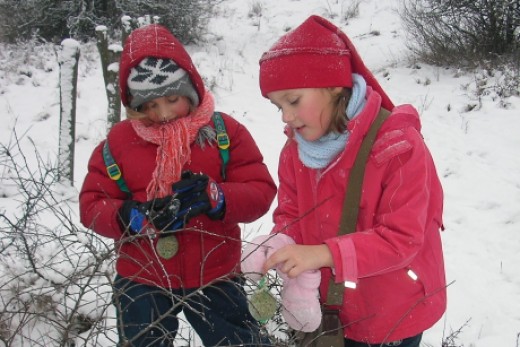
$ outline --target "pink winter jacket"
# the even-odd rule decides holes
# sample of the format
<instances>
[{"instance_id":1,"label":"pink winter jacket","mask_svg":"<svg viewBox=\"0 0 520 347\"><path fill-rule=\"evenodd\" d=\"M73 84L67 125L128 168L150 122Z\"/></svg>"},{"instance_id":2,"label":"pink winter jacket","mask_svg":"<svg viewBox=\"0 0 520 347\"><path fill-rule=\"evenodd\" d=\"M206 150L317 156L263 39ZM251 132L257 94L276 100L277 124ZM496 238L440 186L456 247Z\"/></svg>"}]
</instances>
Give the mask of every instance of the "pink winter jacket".
<instances>
[{"instance_id":1,"label":"pink winter jacket","mask_svg":"<svg viewBox=\"0 0 520 347\"><path fill-rule=\"evenodd\" d=\"M432 158L420 133L420 121L416 110L410 104L395 107L379 132L366 166L356 232L349 235L337 237L338 229L348 177L361 142L380 109L381 97L376 92L369 90L366 108L348 126L350 136L345 150L323 170L306 168L298 157L297 143L291 138L282 151L279 164L279 177L278 206L274 213L274 232L285 232L301 245L327 244L333 255L335 278L337 282L356 282L355 289L345 288L343 304L340 315L347 337L367 343L379 343L398 340L416 335L427 329L440 319L446 307L446 287L440 231L442 227L443 193ZM321 301L326 303L326 295L332 270L328 268L321 268L322 278L320 289Z\"/></svg>"}]
</instances>

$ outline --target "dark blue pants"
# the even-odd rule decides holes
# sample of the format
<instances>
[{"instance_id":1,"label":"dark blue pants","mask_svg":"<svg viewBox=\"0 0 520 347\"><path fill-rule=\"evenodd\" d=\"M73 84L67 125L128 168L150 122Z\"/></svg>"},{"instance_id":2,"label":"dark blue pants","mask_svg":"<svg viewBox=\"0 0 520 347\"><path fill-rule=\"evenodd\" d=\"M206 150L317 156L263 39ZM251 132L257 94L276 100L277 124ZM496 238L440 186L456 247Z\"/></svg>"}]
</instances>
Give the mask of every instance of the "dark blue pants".
<instances>
[{"instance_id":1,"label":"dark blue pants","mask_svg":"<svg viewBox=\"0 0 520 347\"><path fill-rule=\"evenodd\" d=\"M381 344L370 344L354 341L349 339L345 339L345 347L419 347L422 337L422 333L415 336L398 341L389 342Z\"/></svg>"},{"instance_id":2,"label":"dark blue pants","mask_svg":"<svg viewBox=\"0 0 520 347\"><path fill-rule=\"evenodd\" d=\"M173 343L179 327L178 315L182 310L188 322L197 333L203 342L205 346L270 346L269 340L265 337L261 337L258 324L251 315L248 309L247 298L241 283L238 279L219 282L203 288L170 290L137 283L117 275L114 287L114 303L116 308L120 341L119 347L173 347Z\"/></svg>"}]
</instances>

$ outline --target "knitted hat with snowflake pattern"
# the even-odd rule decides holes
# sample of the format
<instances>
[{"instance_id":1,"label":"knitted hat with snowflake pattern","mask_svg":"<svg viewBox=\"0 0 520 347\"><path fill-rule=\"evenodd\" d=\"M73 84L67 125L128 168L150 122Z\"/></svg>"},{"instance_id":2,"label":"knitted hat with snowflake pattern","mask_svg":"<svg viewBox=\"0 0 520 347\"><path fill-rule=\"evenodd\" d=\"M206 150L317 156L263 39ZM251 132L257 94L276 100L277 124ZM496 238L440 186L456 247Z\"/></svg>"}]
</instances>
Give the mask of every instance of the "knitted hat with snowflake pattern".
<instances>
[{"instance_id":1,"label":"knitted hat with snowflake pattern","mask_svg":"<svg viewBox=\"0 0 520 347\"><path fill-rule=\"evenodd\" d=\"M119 69L119 84L121 100L123 105L133 107L137 104L143 102L134 100L136 97L141 100L150 100L145 97L145 89L160 92L165 91L169 88L178 87L177 92L182 92L192 100L196 106L201 103L205 95L205 89L203 81L182 43L165 27L157 24L152 24L138 28L131 32L125 42L121 55ZM194 95L189 89L190 83L194 91ZM132 72L133 82L129 78ZM159 87L156 83L162 80ZM168 94L156 94L159 96ZM137 95L132 95L133 91ZM149 74L144 71L148 70Z\"/></svg>"},{"instance_id":2,"label":"knitted hat with snowflake pattern","mask_svg":"<svg viewBox=\"0 0 520 347\"><path fill-rule=\"evenodd\" d=\"M389 110L393 109L393 103L370 71L366 67L351 41L338 27L321 17L312 15L300 25L280 38L268 51L263 54L260 60L260 74L259 79L261 92L264 97L269 93L273 91L305 88L352 87L352 73L360 74L365 80L368 85L382 96L382 106Z\"/></svg>"},{"instance_id":3,"label":"knitted hat with snowflake pattern","mask_svg":"<svg viewBox=\"0 0 520 347\"><path fill-rule=\"evenodd\" d=\"M199 102L199 98L197 93L194 88L186 71L178 66L175 62L170 59L159 59L150 57L144 59L135 67L131 69L128 79L128 89L131 96L130 107L135 108L148 101L162 96L175 95L187 96L191 101L193 105L198 106Z\"/></svg>"}]
</instances>

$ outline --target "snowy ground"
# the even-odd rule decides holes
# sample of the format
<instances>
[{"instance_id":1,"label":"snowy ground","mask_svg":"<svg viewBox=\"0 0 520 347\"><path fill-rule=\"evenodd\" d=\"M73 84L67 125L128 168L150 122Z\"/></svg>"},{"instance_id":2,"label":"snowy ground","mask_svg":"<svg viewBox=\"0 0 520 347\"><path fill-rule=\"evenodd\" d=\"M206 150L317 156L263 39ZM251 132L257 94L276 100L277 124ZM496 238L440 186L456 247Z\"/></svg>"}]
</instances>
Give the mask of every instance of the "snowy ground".
<instances>
[{"instance_id":1,"label":"snowy ground","mask_svg":"<svg viewBox=\"0 0 520 347\"><path fill-rule=\"evenodd\" d=\"M351 38L365 60L395 103L413 103L421 112L424 137L432 152L445 190L444 243L449 300L447 313L441 321L424 335L424 345L440 347L443 337L462 327L457 345L468 347L518 347L520 330L520 178L520 136L519 98L508 98L508 108L501 107L491 88L489 94L476 98L474 83L482 76L408 62L405 37L395 10L399 0L385 1L365 0L360 2L359 15L346 23L340 19L352 1L296 0L260 1L224 0L219 6L219 13L212 21L207 44L188 48L199 70L216 94L218 109L231 114L249 128L262 151L272 174L276 176L278 154L285 140L280 115L270 103L261 97L258 85L258 60L261 54L288 29L298 25L311 14L323 15L342 27ZM29 140L33 141L42 155L54 161L57 155L59 112L58 65L54 55L38 60L38 52L27 52L28 60L15 63L11 59L18 54L2 49L0 56L0 107L3 111L3 125L0 130L1 144L7 144L15 128L18 134L26 134L21 145L32 149ZM78 91L77 134L74 188L79 189L86 171L86 162L93 148L105 135L106 102L98 57L94 45L84 45L81 54ZM272 224L270 214L243 228L245 238L269 232ZM0 211L16 208L15 199L0 199ZM255 5L261 5L261 15L255 15L252 10ZM497 77L488 77L488 85L492 86ZM7 193L10 187L3 185L0 192ZM71 210L77 214L77 205L72 203ZM470 113L467 106L476 106Z\"/></svg>"}]
</instances>

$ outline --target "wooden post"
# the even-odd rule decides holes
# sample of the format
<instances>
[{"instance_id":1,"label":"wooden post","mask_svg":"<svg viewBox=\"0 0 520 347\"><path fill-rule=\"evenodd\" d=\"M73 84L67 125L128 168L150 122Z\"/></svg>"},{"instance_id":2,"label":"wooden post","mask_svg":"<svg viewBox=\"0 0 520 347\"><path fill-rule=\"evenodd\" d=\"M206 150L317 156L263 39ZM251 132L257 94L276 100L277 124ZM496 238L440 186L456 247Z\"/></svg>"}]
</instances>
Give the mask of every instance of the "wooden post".
<instances>
[{"instance_id":1,"label":"wooden post","mask_svg":"<svg viewBox=\"0 0 520 347\"><path fill-rule=\"evenodd\" d=\"M61 183L67 178L72 185L74 178L74 161L75 139L76 105L78 70L79 54L80 56L79 44L76 40L70 39L64 39L61 44L61 50L59 56L60 78L59 77L60 97L60 121L59 138L58 161L58 179Z\"/></svg>"}]
</instances>

